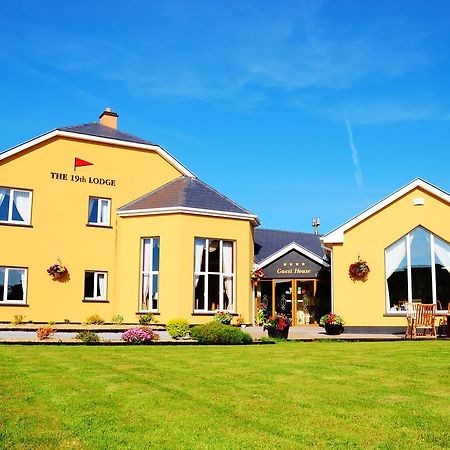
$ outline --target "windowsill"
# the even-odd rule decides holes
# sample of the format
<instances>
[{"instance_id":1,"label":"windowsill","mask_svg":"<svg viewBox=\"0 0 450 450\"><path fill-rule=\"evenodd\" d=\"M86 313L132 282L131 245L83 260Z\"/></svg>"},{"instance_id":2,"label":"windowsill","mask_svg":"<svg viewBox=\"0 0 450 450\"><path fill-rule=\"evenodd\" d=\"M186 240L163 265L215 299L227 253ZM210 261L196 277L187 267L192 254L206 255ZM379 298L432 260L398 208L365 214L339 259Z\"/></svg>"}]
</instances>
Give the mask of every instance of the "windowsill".
<instances>
[{"instance_id":1,"label":"windowsill","mask_svg":"<svg viewBox=\"0 0 450 450\"><path fill-rule=\"evenodd\" d=\"M81 300L83 301L81 302L86 303L110 303L109 300L105 299L92 299L86 298Z\"/></svg>"},{"instance_id":2,"label":"windowsill","mask_svg":"<svg viewBox=\"0 0 450 450\"><path fill-rule=\"evenodd\" d=\"M4 222L0 221L0 225L3 226L15 226L27 228L32 228L34 227L30 224L10 222Z\"/></svg>"},{"instance_id":3,"label":"windowsill","mask_svg":"<svg viewBox=\"0 0 450 450\"><path fill-rule=\"evenodd\" d=\"M216 313L216 311L195 311L190 315L195 316L214 316ZM239 314L234 312L227 312L232 316L239 316Z\"/></svg>"},{"instance_id":4,"label":"windowsill","mask_svg":"<svg viewBox=\"0 0 450 450\"><path fill-rule=\"evenodd\" d=\"M4 307L8 306L13 307L29 307L29 305L25 303L20 303L4 302L0 302L0 307Z\"/></svg>"},{"instance_id":5,"label":"windowsill","mask_svg":"<svg viewBox=\"0 0 450 450\"><path fill-rule=\"evenodd\" d=\"M114 226L108 225L99 224L87 223L86 225L87 227L100 228L112 229L113 227Z\"/></svg>"},{"instance_id":6,"label":"windowsill","mask_svg":"<svg viewBox=\"0 0 450 450\"><path fill-rule=\"evenodd\" d=\"M161 314L157 311L139 311L134 314L139 315L143 315L150 314L155 315L159 315Z\"/></svg>"}]
</instances>

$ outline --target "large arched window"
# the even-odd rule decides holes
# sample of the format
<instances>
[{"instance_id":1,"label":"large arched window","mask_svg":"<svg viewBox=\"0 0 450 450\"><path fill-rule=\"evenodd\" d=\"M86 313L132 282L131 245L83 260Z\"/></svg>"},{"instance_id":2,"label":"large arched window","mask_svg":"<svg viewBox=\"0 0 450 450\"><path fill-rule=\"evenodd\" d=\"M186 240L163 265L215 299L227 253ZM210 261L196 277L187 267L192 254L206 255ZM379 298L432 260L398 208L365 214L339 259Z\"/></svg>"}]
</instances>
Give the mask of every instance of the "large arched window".
<instances>
[{"instance_id":1,"label":"large arched window","mask_svg":"<svg viewBox=\"0 0 450 450\"><path fill-rule=\"evenodd\" d=\"M422 227L417 227L385 250L386 287L387 299L387 310L394 313L406 310L406 303L421 303L436 304L438 310L446 310L450 299L450 244L434 235Z\"/></svg>"}]
</instances>

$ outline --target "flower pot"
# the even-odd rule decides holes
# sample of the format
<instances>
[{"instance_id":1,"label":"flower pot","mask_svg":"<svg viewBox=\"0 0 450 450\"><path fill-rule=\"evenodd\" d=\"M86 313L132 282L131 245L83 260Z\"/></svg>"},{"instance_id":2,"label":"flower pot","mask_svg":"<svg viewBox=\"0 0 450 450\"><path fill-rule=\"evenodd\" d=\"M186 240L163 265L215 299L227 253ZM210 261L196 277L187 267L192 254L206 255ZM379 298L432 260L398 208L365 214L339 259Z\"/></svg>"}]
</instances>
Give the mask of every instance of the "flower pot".
<instances>
[{"instance_id":1,"label":"flower pot","mask_svg":"<svg viewBox=\"0 0 450 450\"><path fill-rule=\"evenodd\" d=\"M282 330L281 330L274 328L267 328L268 332L268 336L271 338L277 338L286 339L288 338L289 328L290 327L287 327Z\"/></svg>"},{"instance_id":2,"label":"flower pot","mask_svg":"<svg viewBox=\"0 0 450 450\"><path fill-rule=\"evenodd\" d=\"M324 325L326 333L326 334L331 335L339 335L344 331L344 327L342 325L330 324L326 324Z\"/></svg>"}]
</instances>

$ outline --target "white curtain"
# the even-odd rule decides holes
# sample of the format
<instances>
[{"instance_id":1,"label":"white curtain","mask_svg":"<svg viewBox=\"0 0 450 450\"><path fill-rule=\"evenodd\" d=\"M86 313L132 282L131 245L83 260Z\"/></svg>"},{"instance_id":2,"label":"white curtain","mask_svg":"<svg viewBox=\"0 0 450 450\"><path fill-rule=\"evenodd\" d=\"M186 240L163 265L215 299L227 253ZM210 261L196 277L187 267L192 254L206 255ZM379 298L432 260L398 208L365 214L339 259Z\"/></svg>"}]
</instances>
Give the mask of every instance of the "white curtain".
<instances>
[{"instance_id":1,"label":"white curtain","mask_svg":"<svg viewBox=\"0 0 450 450\"><path fill-rule=\"evenodd\" d=\"M4 189L0 189L0 205L1 205L4 199L4 198L8 192L8 191Z\"/></svg>"},{"instance_id":2,"label":"white curtain","mask_svg":"<svg viewBox=\"0 0 450 450\"><path fill-rule=\"evenodd\" d=\"M402 238L398 243L394 244L386 250L386 280L390 277L400 265L406 254L406 239Z\"/></svg>"},{"instance_id":3,"label":"white curtain","mask_svg":"<svg viewBox=\"0 0 450 450\"><path fill-rule=\"evenodd\" d=\"M99 295L101 299L105 299L106 297L106 275L104 274L98 274L98 285Z\"/></svg>"},{"instance_id":4,"label":"white curtain","mask_svg":"<svg viewBox=\"0 0 450 450\"><path fill-rule=\"evenodd\" d=\"M195 242L195 249L194 268L194 272L196 273L200 272L201 267L202 265L202 261L203 251L205 247L205 240L200 239L196 239ZM197 275L195 278L195 286L196 288L199 281L199 277Z\"/></svg>"},{"instance_id":5,"label":"white curtain","mask_svg":"<svg viewBox=\"0 0 450 450\"><path fill-rule=\"evenodd\" d=\"M14 193L14 203L16 207L19 214L25 223L30 223L30 214L31 210L30 206L30 192L16 191Z\"/></svg>"},{"instance_id":6,"label":"white curtain","mask_svg":"<svg viewBox=\"0 0 450 450\"><path fill-rule=\"evenodd\" d=\"M101 200L100 203L99 222L103 224L107 224L109 222L108 218L109 214L109 201L107 200Z\"/></svg>"},{"instance_id":7,"label":"white curtain","mask_svg":"<svg viewBox=\"0 0 450 450\"><path fill-rule=\"evenodd\" d=\"M144 239L143 250L143 266L142 270L145 272L150 272L151 268L150 262L151 256L151 239Z\"/></svg>"},{"instance_id":8,"label":"white curtain","mask_svg":"<svg viewBox=\"0 0 450 450\"><path fill-rule=\"evenodd\" d=\"M26 272L25 270L21 270L20 273L22 289L23 293L22 294L22 301L25 297L26 287Z\"/></svg>"},{"instance_id":9,"label":"white curtain","mask_svg":"<svg viewBox=\"0 0 450 450\"><path fill-rule=\"evenodd\" d=\"M448 272L450 273L450 246L440 239L435 236L434 239L434 249L435 253Z\"/></svg>"},{"instance_id":10,"label":"white curtain","mask_svg":"<svg viewBox=\"0 0 450 450\"><path fill-rule=\"evenodd\" d=\"M224 284L226 295L228 296L229 302L228 309L231 310L233 309L233 277L228 275L233 274L233 243L224 241L223 244L222 257L223 261L222 272L227 275L224 278Z\"/></svg>"},{"instance_id":11,"label":"white curtain","mask_svg":"<svg viewBox=\"0 0 450 450\"><path fill-rule=\"evenodd\" d=\"M142 302L141 309L145 311L149 309L149 302L150 282L150 276L148 275L143 275L143 287Z\"/></svg>"}]
</instances>

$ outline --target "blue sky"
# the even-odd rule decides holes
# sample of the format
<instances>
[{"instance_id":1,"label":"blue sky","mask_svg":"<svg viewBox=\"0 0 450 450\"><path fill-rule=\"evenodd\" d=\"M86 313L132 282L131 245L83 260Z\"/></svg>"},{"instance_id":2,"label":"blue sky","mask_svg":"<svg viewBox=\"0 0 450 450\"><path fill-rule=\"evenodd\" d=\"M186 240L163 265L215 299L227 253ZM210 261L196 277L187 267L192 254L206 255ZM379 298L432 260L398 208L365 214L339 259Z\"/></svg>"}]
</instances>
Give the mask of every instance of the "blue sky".
<instances>
[{"instance_id":1,"label":"blue sky","mask_svg":"<svg viewBox=\"0 0 450 450\"><path fill-rule=\"evenodd\" d=\"M162 145L201 179L258 215L264 227L312 232L311 217L321 216L321 232L326 232L418 176L450 192L449 164L450 136L450 3L443 1L242 1L82 1L77 2L5 0L0 5L0 148L4 149L56 127L95 121L107 105L119 114L119 128Z\"/></svg>"}]
</instances>

